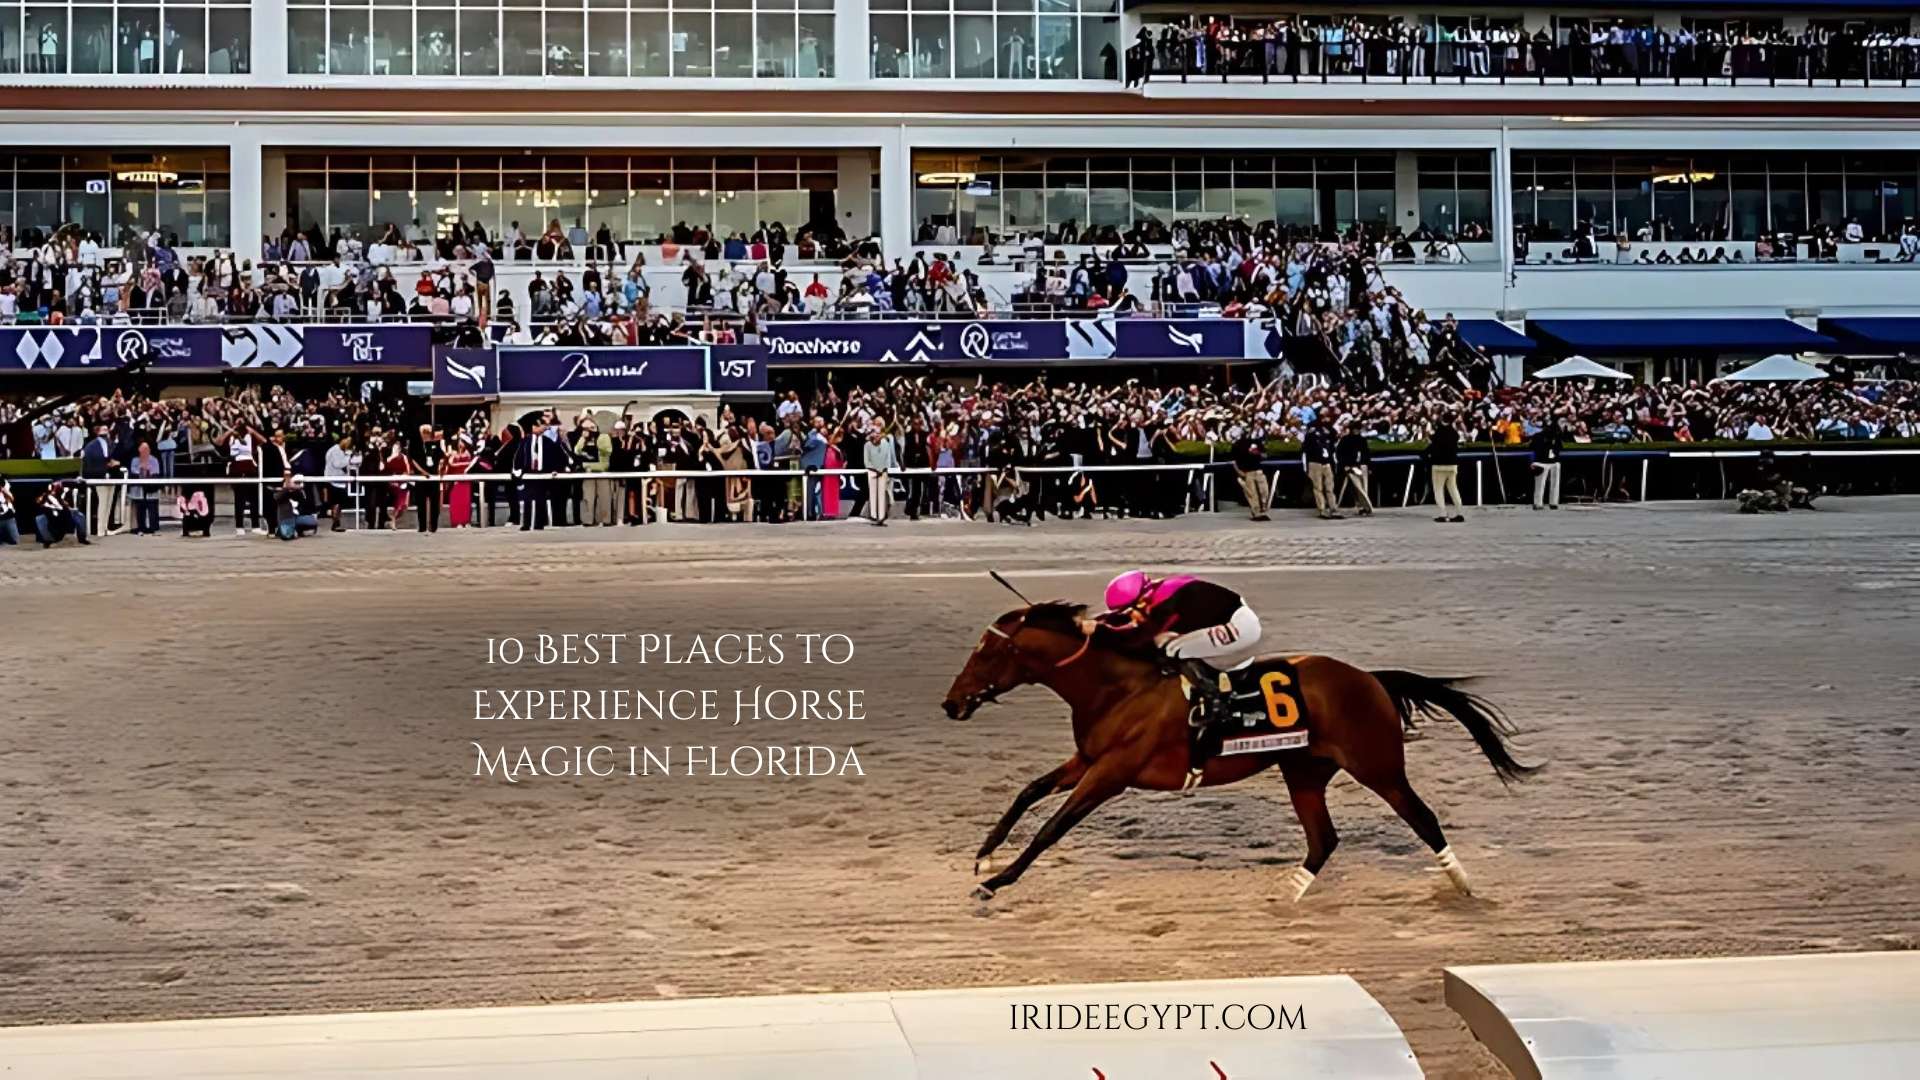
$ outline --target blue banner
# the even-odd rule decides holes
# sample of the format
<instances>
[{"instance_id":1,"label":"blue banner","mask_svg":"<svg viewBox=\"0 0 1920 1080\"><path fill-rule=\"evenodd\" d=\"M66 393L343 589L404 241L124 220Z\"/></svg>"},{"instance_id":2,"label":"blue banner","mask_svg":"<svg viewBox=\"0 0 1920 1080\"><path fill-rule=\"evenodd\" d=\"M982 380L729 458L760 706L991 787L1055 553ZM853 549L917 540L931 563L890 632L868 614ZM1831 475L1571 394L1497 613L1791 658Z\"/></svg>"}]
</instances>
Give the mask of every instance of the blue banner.
<instances>
[{"instance_id":1,"label":"blue banner","mask_svg":"<svg viewBox=\"0 0 1920 1080\"><path fill-rule=\"evenodd\" d=\"M77 326L0 328L0 370L61 370L116 369L144 360L154 369L283 368L376 368L394 370L427 370L431 361L431 328L424 326L385 326L248 324L222 327L180 326Z\"/></svg>"},{"instance_id":2,"label":"blue banner","mask_svg":"<svg viewBox=\"0 0 1920 1080\"><path fill-rule=\"evenodd\" d=\"M710 389L708 348L702 347L502 347L495 352L499 366L498 385L501 393L543 394L556 393L615 393L619 394L704 393Z\"/></svg>"},{"instance_id":3,"label":"blue banner","mask_svg":"<svg viewBox=\"0 0 1920 1080\"><path fill-rule=\"evenodd\" d=\"M490 348L466 349L435 348L433 359L432 393L436 397L471 397L494 398L499 394L499 370L496 351Z\"/></svg>"},{"instance_id":4,"label":"blue banner","mask_svg":"<svg viewBox=\"0 0 1920 1080\"><path fill-rule=\"evenodd\" d=\"M1245 359L1246 355L1244 320L1215 318L1170 320L1154 319L1116 319L1117 337L1116 356L1127 359L1183 360L1226 359Z\"/></svg>"},{"instance_id":5,"label":"blue banner","mask_svg":"<svg viewBox=\"0 0 1920 1080\"><path fill-rule=\"evenodd\" d=\"M771 322L760 334L774 366L841 366L907 364L1044 364L1065 361L1271 359L1266 354L1248 354L1244 320L1222 318L1171 320L1132 318L1085 318L1081 319L944 321L845 321Z\"/></svg>"},{"instance_id":6,"label":"blue banner","mask_svg":"<svg viewBox=\"0 0 1920 1080\"><path fill-rule=\"evenodd\" d=\"M768 350L768 362L775 366L845 366L904 363L929 364L942 357L942 325L935 323L899 321L805 321L769 323L762 328L760 338Z\"/></svg>"},{"instance_id":7,"label":"blue banner","mask_svg":"<svg viewBox=\"0 0 1920 1080\"><path fill-rule=\"evenodd\" d=\"M768 390L767 349L764 345L717 345L709 348L712 371L711 388L714 392L729 394L764 393Z\"/></svg>"}]
</instances>

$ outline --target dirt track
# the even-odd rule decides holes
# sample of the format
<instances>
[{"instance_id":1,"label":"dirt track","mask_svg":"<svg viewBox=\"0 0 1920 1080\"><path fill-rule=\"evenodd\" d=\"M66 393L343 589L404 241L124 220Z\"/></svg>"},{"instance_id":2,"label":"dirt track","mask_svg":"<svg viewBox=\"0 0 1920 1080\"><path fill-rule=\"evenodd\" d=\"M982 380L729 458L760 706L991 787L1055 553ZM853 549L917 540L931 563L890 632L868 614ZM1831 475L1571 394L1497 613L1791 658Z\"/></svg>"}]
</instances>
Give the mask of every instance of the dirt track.
<instances>
[{"instance_id":1,"label":"dirt track","mask_svg":"<svg viewBox=\"0 0 1920 1080\"><path fill-rule=\"evenodd\" d=\"M1488 514L1461 528L1390 512L1372 521L1051 525L1031 532L952 524L510 534L325 536L308 542L113 538L88 551L0 550L0 663L12 682L0 760L0 1022L1349 971L1401 1022L1431 1077L1500 1074L1440 1000L1439 967L1452 963L1913 947L1920 922L1920 827L1915 818L1920 501L1854 499L1815 515L1749 519L1701 506ZM1088 598L1123 561L1214 569L1257 601L1276 644L1437 673L1471 672L1530 734L1522 756L1551 763L1539 780L1508 795L1461 731L1436 727L1409 749L1410 768L1483 896L1455 898L1413 835L1373 797L1343 778L1331 797L1343 844L1303 905L1274 900L1302 841L1277 777L1191 797L1131 794L1092 818L987 909L968 901L971 850L1017 788L1070 750L1059 703L1032 689L960 726L938 715L939 696L1005 595L976 571L995 564L1042 594ZM730 731L703 726L475 724L470 690L491 685L662 685L865 687L872 718ZM845 632L860 648L846 669L588 671L513 678L483 667L485 636L543 630ZM814 743L858 747L866 779L474 780L472 738L499 743Z\"/></svg>"}]
</instances>

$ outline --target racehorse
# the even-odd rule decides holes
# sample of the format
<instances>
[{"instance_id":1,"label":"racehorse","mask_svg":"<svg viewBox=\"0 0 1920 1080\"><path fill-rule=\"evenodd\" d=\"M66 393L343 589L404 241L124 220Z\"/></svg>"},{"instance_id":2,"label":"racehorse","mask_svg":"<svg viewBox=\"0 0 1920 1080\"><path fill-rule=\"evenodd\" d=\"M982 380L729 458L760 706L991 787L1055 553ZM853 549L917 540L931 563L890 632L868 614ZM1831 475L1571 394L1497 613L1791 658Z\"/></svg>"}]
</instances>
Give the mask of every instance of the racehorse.
<instances>
[{"instance_id":1,"label":"racehorse","mask_svg":"<svg viewBox=\"0 0 1920 1080\"><path fill-rule=\"evenodd\" d=\"M975 888L982 901L1019 879L1035 859L1096 808L1127 789L1181 790L1189 787L1188 704L1178 676L1167 671L1161 658L1122 648L1080 605L1053 601L1012 610L990 623L942 705L950 719L966 720L985 704L1020 686L1038 684L1050 689L1071 708L1075 752L1066 762L1027 784L986 838L976 857L976 874L993 871L992 856L1027 810L1049 795L1067 790L1068 798L1015 860ZM1403 670L1366 671L1329 656L1289 657L1297 673L1300 722L1309 734L1305 748L1219 756L1207 760L1197 786L1231 785L1278 765L1307 838L1306 857L1287 877L1295 902L1302 898L1339 841L1325 801L1326 786L1342 769L1383 798L1432 850L1446 874L1461 894L1471 894L1467 876L1449 847L1436 816L1410 786L1404 767L1404 739L1420 714L1448 714L1465 727L1504 783L1520 780L1536 770L1515 760L1506 742L1516 732L1494 705L1457 687L1462 679L1430 677Z\"/></svg>"}]
</instances>

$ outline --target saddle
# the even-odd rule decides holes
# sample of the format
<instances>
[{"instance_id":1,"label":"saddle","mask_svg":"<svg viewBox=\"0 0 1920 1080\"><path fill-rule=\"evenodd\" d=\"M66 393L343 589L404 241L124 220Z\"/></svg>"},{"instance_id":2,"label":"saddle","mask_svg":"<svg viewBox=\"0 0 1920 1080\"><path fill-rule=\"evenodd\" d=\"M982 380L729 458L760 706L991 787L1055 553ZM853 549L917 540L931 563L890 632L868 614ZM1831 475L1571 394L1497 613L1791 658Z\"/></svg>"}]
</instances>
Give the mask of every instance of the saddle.
<instances>
[{"instance_id":1,"label":"saddle","mask_svg":"<svg viewBox=\"0 0 1920 1080\"><path fill-rule=\"evenodd\" d=\"M1304 747L1308 742L1307 717L1295 657L1261 657L1238 671L1207 671L1213 678L1203 685L1197 663L1182 666L1182 691L1191 704L1190 727L1194 769L1213 756L1267 752Z\"/></svg>"}]
</instances>

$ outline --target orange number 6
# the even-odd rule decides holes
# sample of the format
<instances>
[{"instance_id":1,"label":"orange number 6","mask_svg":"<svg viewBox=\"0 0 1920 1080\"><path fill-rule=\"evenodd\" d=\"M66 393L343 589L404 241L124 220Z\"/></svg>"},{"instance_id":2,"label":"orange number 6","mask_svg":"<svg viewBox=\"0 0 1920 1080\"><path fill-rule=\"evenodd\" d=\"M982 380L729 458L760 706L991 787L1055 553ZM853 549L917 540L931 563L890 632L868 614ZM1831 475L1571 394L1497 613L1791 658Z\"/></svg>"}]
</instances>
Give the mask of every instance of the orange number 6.
<instances>
[{"instance_id":1,"label":"orange number 6","mask_svg":"<svg viewBox=\"0 0 1920 1080\"><path fill-rule=\"evenodd\" d=\"M1282 671L1271 671L1262 676L1259 683L1266 703L1269 718L1275 727L1284 728L1299 723L1300 715L1298 702L1291 688L1292 681L1289 675Z\"/></svg>"}]
</instances>

